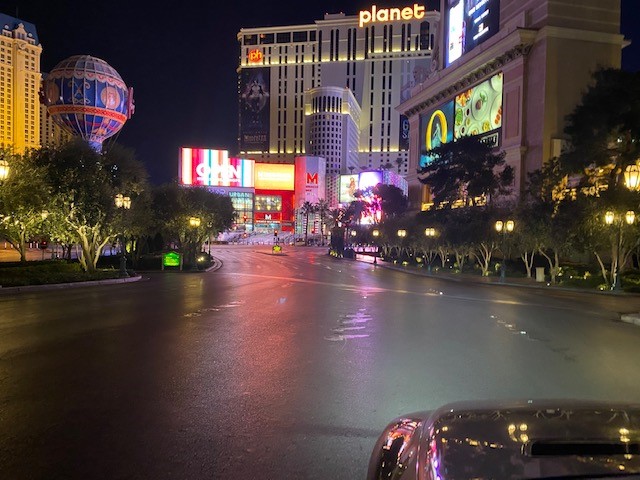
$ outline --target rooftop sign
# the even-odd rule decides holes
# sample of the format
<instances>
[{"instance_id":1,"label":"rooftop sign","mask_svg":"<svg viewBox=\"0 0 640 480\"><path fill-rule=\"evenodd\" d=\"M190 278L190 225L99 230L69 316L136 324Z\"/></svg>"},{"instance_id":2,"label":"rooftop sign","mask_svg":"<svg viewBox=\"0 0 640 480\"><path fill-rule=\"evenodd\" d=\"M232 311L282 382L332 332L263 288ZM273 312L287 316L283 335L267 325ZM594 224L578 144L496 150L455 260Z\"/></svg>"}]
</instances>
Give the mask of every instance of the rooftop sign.
<instances>
[{"instance_id":1,"label":"rooftop sign","mask_svg":"<svg viewBox=\"0 0 640 480\"><path fill-rule=\"evenodd\" d=\"M401 20L423 19L425 15L425 7L416 3L412 7L408 6L401 8L384 8L378 9L377 5L372 5L371 10L363 10L359 12L359 26L362 27L366 24L377 22L387 22Z\"/></svg>"}]
</instances>

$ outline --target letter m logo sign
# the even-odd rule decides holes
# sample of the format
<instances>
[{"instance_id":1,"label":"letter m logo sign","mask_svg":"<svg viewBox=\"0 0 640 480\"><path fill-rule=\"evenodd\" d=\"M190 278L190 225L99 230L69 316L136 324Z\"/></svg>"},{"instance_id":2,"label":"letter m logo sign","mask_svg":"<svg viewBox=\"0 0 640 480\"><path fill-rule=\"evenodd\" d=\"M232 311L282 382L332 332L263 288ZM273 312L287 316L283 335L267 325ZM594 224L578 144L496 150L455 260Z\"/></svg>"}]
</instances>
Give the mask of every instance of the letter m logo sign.
<instances>
[{"instance_id":1,"label":"letter m logo sign","mask_svg":"<svg viewBox=\"0 0 640 480\"><path fill-rule=\"evenodd\" d=\"M307 184L318 184L318 174L317 172L312 174L307 172L306 181Z\"/></svg>"}]
</instances>

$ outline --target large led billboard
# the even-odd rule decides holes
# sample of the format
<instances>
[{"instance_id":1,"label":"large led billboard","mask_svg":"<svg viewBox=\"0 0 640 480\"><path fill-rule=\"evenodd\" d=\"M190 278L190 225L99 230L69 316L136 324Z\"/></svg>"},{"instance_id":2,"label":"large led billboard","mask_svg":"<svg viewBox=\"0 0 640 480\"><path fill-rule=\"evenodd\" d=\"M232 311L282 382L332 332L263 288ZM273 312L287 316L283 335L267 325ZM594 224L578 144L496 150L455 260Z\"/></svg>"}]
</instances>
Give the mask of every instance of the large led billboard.
<instances>
[{"instance_id":1,"label":"large led billboard","mask_svg":"<svg viewBox=\"0 0 640 480\"><path fill-rule=\"evenodd\" d=\"M499 0L447 0L447 8L446 19L447 23L446 36L446 67L450 64L495 34L499 28L499 16L500 4Z\"/></svg>"},{"instance_id":2,"label":"large led billboard","mask_svg":"<svg viewBox=\"0 0 640 480\"><path fill-rule=\"evenodd\" d=\"M503 75L501 71L489 79L457 95L454 100L448 102L420 117L420 150L421 154L420 161L421 168L428 164L433 158L428 154L431 150L445 143L467 136L478 136L492 145L497 147L500 143L500 133L502 125L502 107Z\"/></svg>"},{"instance_id":3,"label":"large led billboard","mask_svg":"<svg viewBox=\"0 0 640 480\"><path fill-rule=\"evenodd\" d=\"M502 107L503 75L501 71L489 79L469 89L455 97L455 108L454 137L459 138L469 135L474 136L478 135L489 140L491 144L499 145L499 130L502 125Z\"/></svg>"},{"instance_id":4,"label":"large led billboard","mask_svg":"<svg viewBox=\"0 0 640 480\"><path fill-rule=\"evenodd\" d=\"M258 68L244 68L240 75L240 137L240 146L242 151L249 152L260 152L268 150L269 122L270 79L269 75L270 70L267 66Z\"/></svg>"},{"instance_id":5,"label":"large led billboard","mask_svg":"<svg viewBox=\"0 0 640 480\"><path fill-rule=\"evenodd\" d=\"M358 174L343 175L340 175L339 180L339 202L344 204L352 202L356 200L355 193L358 189Z\"/></svg>"},{"instance_id":6,"label":"large led billboard","mask_svg":"<svg viewBox=\"0 0 640 480\"><path fill-rule=\"evenodd\" d=\"M252 160L229 157L227 150L220 150L182 147L180 151L179 176L181 184L186 185L243 187L254 187L254 161Z\"/></svg>"},{"instance_id":7,"label":"large led billboard","mask_svg":"<svg viewBox=\"0 0 640 480\"><path fill-rule=\"evenodd\" d=\"M454 102L450 101L437 108L425 115L421 115L420 120L421 141L420 146L421 157L420 158L420 168L431 162L432 157L429 155L429 151L445 143L452 141L454 136Z\"/></svg>"},{"instance_id":8,"label":"large led billboard","mask_svg":"<svg viewBox=\"0 0 640 480\"><path fill-rule=\"evenodd\" d=\"M382 171L369 171L365 172L361 172L359 176L359 189L364 190L375 186L383 181Z\"/></svg>"},{"instance_id":9,"label":"large led billboard","mask_svg":"<svg viewBox=\"0 0 640 480\"><path fill-rule=\"evenodd\" d=\"M265 190L282 190L293 191L295 188L295 169L294 165L286 164L273 164L257 163L255 166L255 188Z\"/></svg>"}]
</instances>

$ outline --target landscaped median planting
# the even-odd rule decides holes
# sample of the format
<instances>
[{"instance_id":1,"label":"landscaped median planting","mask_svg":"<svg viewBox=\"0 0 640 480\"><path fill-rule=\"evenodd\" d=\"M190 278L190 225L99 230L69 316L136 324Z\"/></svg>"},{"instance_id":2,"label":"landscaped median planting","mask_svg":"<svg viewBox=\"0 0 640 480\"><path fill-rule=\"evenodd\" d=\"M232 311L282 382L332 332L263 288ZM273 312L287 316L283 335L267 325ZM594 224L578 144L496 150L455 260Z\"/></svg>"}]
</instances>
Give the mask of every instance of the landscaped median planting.
<instances>
[{"instance_id":1,"label":"landscaped median planting","mask_svg":"<svg viewBox=\"0 0 640 480\"><path fill-rule=\"evenodd\" d=\"M29 262L27 264L13 263L6 263L0 266L0 286L5 287L68 283L119 278L119 271L116 269L104 269L90 274L83 271L81 267L77 262L58 261Z\"/></svg>"}]
</instances>

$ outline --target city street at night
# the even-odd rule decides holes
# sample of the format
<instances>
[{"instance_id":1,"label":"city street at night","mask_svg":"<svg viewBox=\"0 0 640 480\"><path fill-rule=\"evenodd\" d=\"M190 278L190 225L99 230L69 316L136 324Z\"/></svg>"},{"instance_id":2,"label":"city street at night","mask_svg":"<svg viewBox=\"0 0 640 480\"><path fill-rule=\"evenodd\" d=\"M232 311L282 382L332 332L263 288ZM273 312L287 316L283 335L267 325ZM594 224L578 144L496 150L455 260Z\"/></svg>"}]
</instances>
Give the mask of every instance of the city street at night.
<instances>
[{"instance_id":1,"label":"city street at night","mask_svg":"<svg viewBox=\"0 0 640 480\"><path fill-rule=\"evenodd\" d=\"M459 282L410 274L366 263L329 257L326 248L286 247L282 255L271 255L271 246L216 246L212 253L224 266L208 273L147 272L135 283L0 294L0 471L6 479L166 479L171 478L340 479L363 478L376 437L394 416L460 400L566 398L640 401L640 327L619 321L620 313L640 312L640 296L588 293Z\"/></svg>"}]
</instances>

